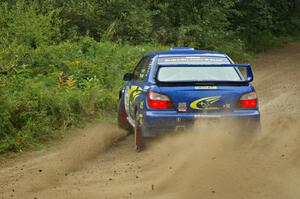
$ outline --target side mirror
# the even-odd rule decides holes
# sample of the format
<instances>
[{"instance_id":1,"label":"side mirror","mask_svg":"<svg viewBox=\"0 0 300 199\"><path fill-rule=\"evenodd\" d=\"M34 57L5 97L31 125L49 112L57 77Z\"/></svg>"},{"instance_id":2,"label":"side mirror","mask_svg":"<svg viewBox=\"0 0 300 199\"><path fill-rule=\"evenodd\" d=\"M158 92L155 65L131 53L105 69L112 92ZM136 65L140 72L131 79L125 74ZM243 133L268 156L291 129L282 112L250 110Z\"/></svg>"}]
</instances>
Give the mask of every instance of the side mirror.
<instances>
[{"instance_id":1,"label":"side mirror","mask_svg":"<svg viewBox=\"0 0 300 199\"><path fill-rule=\"evenodd\" d=\"M123 78L124 81L128 81L132 80L134 75L131 73L126 73Z\"/></svg>"}]
</instances>

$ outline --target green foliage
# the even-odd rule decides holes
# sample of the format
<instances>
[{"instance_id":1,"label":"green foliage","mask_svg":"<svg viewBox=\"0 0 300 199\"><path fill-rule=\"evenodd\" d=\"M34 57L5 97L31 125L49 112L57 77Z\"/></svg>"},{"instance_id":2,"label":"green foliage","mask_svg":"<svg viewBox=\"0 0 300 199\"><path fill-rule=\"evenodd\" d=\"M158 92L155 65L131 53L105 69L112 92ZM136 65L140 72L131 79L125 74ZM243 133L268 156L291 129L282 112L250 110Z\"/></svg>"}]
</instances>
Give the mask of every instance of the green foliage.
<instances>
[{"instance_id":1,"label":"green foliage","mask_svg":"<svg viewBox=\"0 0 300 199\"><path fill-rule=\"evenodd\" d=\"M0 20L1 27L0 36L1 40L0 44L5 46L12 45L14 46L23 45L34 48L42 44L47 45L54 44L60 40L60 26L62 22L58 17L59 9L53 10L49 12L44 14L39 11L37 4L28 4L28 2L24 0L19 0L16 4L11 6L7 3L2 3L0 10L1 22Z\"/></svg>"},{"instance_id":2,"label":"green foliage","mask_svg":"<svg viewBox=\"0 0 300 199\"><path fill-rule=\"evenodd\" d=\"M120 45L107 42L97 42L91 38L86 37L72 43L68 41L53 45L47 47L43 45L27 52L30 59L24 59L20 65L15 65L14 70L4 75L0 75L1 79L0 113L0 154L9 151L18 151L24 148L32 147L57 136L55 132L79 125L87 119L92 119L106 112L114 112L116 109L118 90L121 84L121 76L127 71L131 70L145 52L157 49L157 46L140 46Z\"/></svg>"},{"instance_id":3,"label":"green foliage","mask_svg":"<svg viewBox=\"0 0 300 199\"><path fill-rule=\"evenodd\" d=\"M61 41L60 30L62 22L58 17L59 9L53 10L46 13L41 13L38 8L38 4L28 4L26 0L21 0L12 5L6 2L0 4L0 27L1 25L0 34L0 71L8 71L15 70L16 66L20 65L33 59L31 56L33 50L42 46L46 46L53 45Z\"/></svg>"},{"instance_id":4,"label":"green foliage","mask_svg":"<svg viewBox=\"0 0 300 199\"><path fill-rule=\"evenodd\" d=\"M85 1L67 0L3 0L0 4L0 154L9 151L17 151L27 148L39 146L43 142L58 136L57 132L75 126L81 125L87 120L99 117L102 113L115 113L119 88L122 83L122 75L132 69L145 52L161 50L177 45L190 46L201 49L207 49L223 51L230 55L233 59L241 62L249 59L251 54L269 49L293 38L299 38L300 28L300 0L255 0L251 1L241 0L222 0L218 1L208 0L197 1L193 0L180 1L176 0L151 1L125 0L89 0Z\"/></svg>"},{"instance_id":5,"label":"green foliage","mask_svg":"<svg viewBox=\"0 0 300 199\"><path fill-rule=\"evenodd\" d=\"M277 0L273 1L269 0L255 0L253 1L240 1L236 4L236 8L239 12L232 16L231 21L232 27L240 32L240 36L246 45L248 50L255 52L260 52L279 45L287 40L287 38L292 37L299 35L300 31L300 1L288 0Z\"/></svg>"}]
</instances>

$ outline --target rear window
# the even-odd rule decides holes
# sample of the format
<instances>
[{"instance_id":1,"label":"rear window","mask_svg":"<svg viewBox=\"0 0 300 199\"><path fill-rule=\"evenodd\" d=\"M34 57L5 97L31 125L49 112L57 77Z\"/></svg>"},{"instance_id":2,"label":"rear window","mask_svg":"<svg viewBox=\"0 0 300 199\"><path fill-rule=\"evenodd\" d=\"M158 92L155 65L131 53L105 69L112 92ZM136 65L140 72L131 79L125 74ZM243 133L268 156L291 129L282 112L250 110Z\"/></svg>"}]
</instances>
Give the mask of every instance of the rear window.
<instances>
[{"instance_id":1,"label":"rear window","mask_svg":"<svg viewBox=\"0 0 300 199\"><path fill-rule=\"evenodd\" d=\"M208 82L215 81L240 81L242 80L236 69L233 67L229 67L199 66L164 66L159 69L157 76L158 81L163 82L201 82L210 81Z\"/></svg>"},{"instance_id":2,"label":"rear window","mask_svg":"<svg viewBox=\"0 0 300 199\"><path fill-rule=\"evenodd\" d=\"M230 64L230 61L225 57L207 56L180 56L176 57L160 57L158 60L158 65L196 65L215 64Z\"/></svg>"}]
</instances>

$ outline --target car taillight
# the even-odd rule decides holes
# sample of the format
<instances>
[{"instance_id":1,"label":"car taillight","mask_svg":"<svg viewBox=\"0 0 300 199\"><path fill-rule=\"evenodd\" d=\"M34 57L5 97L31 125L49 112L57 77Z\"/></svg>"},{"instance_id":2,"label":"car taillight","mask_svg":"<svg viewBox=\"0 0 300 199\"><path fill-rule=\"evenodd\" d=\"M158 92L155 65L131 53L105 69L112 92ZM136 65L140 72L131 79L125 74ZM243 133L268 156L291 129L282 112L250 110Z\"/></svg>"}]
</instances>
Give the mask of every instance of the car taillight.
<instances>
[{"instance_id":1,"label":"car taillight","mask_svg":"<svg viewBox=\"0 0 300 199\"><path fill-rule=\"evenodd\" d=\"M241 96L239 101L238 102L238 107L240 108L249 109L253 108L257 108L257 96L255 91L254 91L252 92L251 92L244 94Z\"/></svg>"},{"instance_id":2,"label":"car taillight","mask_svg":"<svg viewBox=\"0 0 300 199\"><path fill-rule=\"evenodd\" d=\"M147 96L148 106L153 109L158 109L162 110L171 109L175 108L173 106L172 100L167 96L163 94L157 92L151 91L150 90L147 94Z\"/></svg>"}]
</instances>

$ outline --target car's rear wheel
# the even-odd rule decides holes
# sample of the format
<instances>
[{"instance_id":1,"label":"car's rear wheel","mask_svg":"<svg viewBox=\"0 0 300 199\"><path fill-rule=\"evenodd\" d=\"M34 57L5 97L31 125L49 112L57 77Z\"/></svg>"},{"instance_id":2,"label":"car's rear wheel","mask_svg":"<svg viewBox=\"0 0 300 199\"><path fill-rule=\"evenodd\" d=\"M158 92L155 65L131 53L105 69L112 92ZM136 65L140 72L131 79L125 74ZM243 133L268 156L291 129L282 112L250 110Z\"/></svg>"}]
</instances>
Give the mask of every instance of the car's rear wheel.
<instances>
[{"instance_id":1,"label":"car's rear wheel","mask_svg":"<svg viewBox=\"0 0 300 199\"><path fill-rule=\"evenodd\" d=\"M141 118L140 118L138 113L136 111L135 118L135 126L134 131L135 147L136 151L140 152L141 151L144 149L144 144L142 136L142 129Z\"/></svg>"},{"instance_id":2,"label":"car's rear wheel","mask_svg":"<svg viewBox=\"0 0 300 199\"><path fill-rule=\"evenodd\" d=\"M127 115L125 109L124 102L121 98L118 103L118 124L119 128L130 131L130 125L127 120Z\"/></svg>"}]
</instances>

